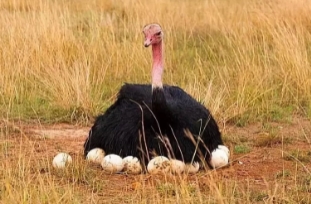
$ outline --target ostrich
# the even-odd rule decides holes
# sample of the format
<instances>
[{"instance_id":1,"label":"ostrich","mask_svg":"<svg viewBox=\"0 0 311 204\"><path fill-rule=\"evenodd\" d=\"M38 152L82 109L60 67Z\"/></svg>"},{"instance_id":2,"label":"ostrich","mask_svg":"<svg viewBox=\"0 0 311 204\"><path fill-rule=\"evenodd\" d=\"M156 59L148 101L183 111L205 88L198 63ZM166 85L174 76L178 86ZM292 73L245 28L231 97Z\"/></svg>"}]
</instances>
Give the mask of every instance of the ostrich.
<instances>
[{"instance_id":1,"label":"ostrich","mask_svg":"<svg viewBox=\"0 0 311 204\"><path fill-rule=\"evenodd\" d=\"M137 157L142 161L148 162L152 156L161 155L181 160L188 163L205 160L209 165L210 157L210 153L219 146L223 144L218 126L208 109L207 109L179 87L162 84L163 62L163 32L159 24L148 24L143 29L143 33L145 38L144 45L146 47L152 46L153 59L152 74L152 84L126 84L122 86L118 94L117 100L109 107L103 115L98 116L90 131L89 136L84 145L84 151L85 157L91 149L98 147L103 149L108 154L114 153L123 157L131 155Z\"/></svg>"}]
</instances>

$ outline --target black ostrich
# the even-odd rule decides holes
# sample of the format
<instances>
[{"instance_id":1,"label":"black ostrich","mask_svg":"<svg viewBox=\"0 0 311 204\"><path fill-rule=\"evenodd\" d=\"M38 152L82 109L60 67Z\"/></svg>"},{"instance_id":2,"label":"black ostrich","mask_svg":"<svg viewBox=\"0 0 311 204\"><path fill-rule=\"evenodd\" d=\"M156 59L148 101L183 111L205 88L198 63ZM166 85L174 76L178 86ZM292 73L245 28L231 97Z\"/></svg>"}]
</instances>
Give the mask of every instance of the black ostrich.
<instances>
[{"instance_id":1,"label":"black ostrich","mask_svg":"<svg viewBox=\"0 0 311 204\"><path fill-rule=\"evenodd\" d=\"M210 159L210 153L219 146L223 144L218 126L209 111L202 105L180 88L176 86L162 85L163 59L163 33L159 24L149 24L142 29L145 36L145 47L152 45L153 58L152 77L152 85L128 84L123 85L118 95L116 102L107 109L105 113L97 118L84 145L84 151L85 157L91 149L98 147L103 149L108 154L114 153L123 157L131 155L137 157L144 162L148 162L152 156L161 155L182 160L187 163L204 160L208 163Z\"/></svg>"}]
</instances>

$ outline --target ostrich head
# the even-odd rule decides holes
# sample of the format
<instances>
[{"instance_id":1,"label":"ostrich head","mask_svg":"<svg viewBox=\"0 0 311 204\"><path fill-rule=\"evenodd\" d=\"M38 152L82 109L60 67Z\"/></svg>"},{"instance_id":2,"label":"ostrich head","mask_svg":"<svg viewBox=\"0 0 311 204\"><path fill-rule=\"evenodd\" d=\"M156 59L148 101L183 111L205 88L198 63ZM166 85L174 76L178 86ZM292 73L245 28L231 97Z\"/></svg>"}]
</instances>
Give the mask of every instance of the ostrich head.
<instances>
[{"instance_id":1,"label":"ostrich head","mask_svg":"<svg viewBox=\"0 0 311 204\"><path fill-rule=\"evenodd\" d=\"M159 24L148 24L143 28L143 32L145 37L144 46L147 47L151 45L152 45L156 44L161 43L163 35L162 29L161 28Z\"/></svg>"},{"instance_id":2,"label":"ostrich head","mask_svg":"<svg viewBox=\"0 0 311 204\"><path fill-rule=\"evenodd\" d=\"M161 28L160 25L156 24L147 24L143 29L143 33L145 38L144 45L146 47L152 45L153 60L152 79L152 90L155 88L162 88L162 82L163 64L164 60L163 59L163 51L162 44L163 33Z\"/></svg>"}]
</instances>

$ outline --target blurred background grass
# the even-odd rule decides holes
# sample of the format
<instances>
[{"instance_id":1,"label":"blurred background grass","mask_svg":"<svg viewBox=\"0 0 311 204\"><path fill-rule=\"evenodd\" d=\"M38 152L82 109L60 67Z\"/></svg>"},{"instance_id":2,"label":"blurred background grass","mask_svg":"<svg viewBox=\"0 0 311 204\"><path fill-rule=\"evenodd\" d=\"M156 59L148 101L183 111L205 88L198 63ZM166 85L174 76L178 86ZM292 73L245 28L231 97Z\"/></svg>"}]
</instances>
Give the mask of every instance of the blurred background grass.
<instances>
[{"instance_id":1,"label":"blurred background grass","mask_svg":"<svg viewBox=\"0 0 311 204\"><path fill-rule=\"evenodd\" d=\"M151 63L151 50L143 47L142 27L147 23L156 22L162 25L165 35L165 55L166 61L164 83L180 86L211 110L218 121L223 123L230 122L241 125L249 122L261 120L283 120L294 114L300 114L309 117L311 113L311 69L310 65L311 21L311 3L303 0L276 1L260 0L228 0L222 1L186 0L182 1L168 0L151 1L137 0L116 1L86 0L69 1L57 0L12 0L0 2L0 111L4 117L12 119L17 118L25 120L36 119L45 122L70 122L87 123L95 116L103 112L114 100L119 89L124 82L135 83L150 83Z\"/></svg>"}]
</instances>

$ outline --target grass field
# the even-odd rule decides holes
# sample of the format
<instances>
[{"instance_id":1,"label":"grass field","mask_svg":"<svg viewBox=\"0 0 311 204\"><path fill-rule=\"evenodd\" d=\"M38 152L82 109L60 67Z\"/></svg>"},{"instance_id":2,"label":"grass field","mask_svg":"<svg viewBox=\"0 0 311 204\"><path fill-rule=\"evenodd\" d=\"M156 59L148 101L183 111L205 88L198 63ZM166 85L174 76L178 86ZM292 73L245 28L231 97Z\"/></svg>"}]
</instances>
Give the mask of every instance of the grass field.
<instances>
[{"instance_id":1,"label":"grass field","mask_svg":"<svg viewBox=\"0 0 311 204\"><path fill-rule=\"evenodd\" d=\"M0 203L241 203L267 202L286 203L311 203L310 149L311 85L311 2L303 0L225 0L221 1L211 0L160 0L156 1L134 0L115 1L111 0L8 0L0 2L0 148L1 152L0 179ZM233 153L232 165L224 170L202 172L198 175L161 177L114 175L103 175L99 168L87 165L82 158L82 145L95 115L103 112L115 99L117 91L123 83L150 83L151 63L151 50L143 47L142 26L152 22L160 23L165 33L165 83L180 86L211 110L223 132L224 139ZM51 167L51 159L57 151L71 151L75 156L75 163L65 171L57 171ZM50 133L35 135L30 129L43 130L65 123L72 128L87 130L75 137L67 137L66 127L59 137L51 137Z\"/></svg>"}]
</instances>

